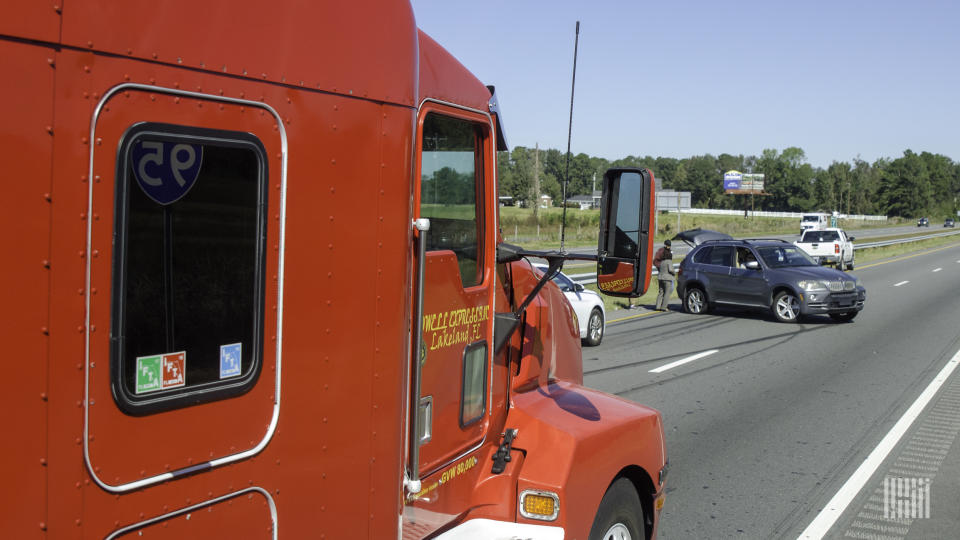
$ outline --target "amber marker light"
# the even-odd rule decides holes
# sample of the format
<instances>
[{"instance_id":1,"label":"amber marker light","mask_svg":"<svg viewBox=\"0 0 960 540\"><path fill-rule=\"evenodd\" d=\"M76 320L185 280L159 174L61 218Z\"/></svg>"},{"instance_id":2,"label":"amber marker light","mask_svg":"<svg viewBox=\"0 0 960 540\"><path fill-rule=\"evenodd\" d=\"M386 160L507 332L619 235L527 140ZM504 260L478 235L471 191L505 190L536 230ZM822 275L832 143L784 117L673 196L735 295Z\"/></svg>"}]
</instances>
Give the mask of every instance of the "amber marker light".
<instances>
[{"instance_id":1,"label":"amber marker light","mask_svg":"<svg viewBox=\"0 0 960 540\"><path fill-rule=\"evenodd\" d=\"M520 496L520 513L524 518L546 521L552 521L556 519L559 513L559 497L554 493L545 491L533 490L524 490Z\"/></svg>"}]
</instances>

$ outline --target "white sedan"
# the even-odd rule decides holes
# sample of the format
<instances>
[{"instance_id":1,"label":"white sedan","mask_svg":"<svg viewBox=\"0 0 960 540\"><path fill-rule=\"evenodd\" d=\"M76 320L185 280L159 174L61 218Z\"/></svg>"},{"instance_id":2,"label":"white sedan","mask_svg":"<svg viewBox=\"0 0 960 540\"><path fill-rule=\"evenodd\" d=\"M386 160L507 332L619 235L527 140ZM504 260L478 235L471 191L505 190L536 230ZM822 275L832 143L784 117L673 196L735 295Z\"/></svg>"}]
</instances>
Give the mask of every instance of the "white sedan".
<instances>
[{"instance_id":1,"label":"white sedan","mask_svg":"<svg viewBox=\"0 0 960 540\"><path fill-rule=\"evenodd\" d=\"M574 309L579 323L580 336L585 345L596 346L600 344L605 331L605 310L603 301L598 293L588 290L560 272L552 280L564 294ZM536 265L541 272L546 272L548 267L541 265Z\"/></svg>"}]
</instances>

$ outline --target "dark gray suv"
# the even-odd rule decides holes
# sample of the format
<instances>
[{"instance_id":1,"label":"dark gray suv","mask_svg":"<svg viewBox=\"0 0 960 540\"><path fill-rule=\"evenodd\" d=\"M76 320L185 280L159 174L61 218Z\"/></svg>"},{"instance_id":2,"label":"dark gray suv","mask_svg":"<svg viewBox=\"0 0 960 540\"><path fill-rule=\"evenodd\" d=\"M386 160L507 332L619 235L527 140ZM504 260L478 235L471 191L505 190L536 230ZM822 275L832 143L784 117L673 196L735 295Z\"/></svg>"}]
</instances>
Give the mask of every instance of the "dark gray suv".
<instances>
[{"instance_id":1,"label":"dark gray suv","mask_svg":"<svg viewBox=\"0 0 960 540\"><path fill-rule=\"evenodd\" d=\"M838 270L821 266L795 245L782 240L716 240L702 243L693 249L679 265L677 290L686 312L696 314L704 313L714 306L748 307L769 309L777 320L784 322L795 322L804 315L827 314L837 321L850 321L863 309L866 291L857 277Z\"/></svg>"}]
</instances>

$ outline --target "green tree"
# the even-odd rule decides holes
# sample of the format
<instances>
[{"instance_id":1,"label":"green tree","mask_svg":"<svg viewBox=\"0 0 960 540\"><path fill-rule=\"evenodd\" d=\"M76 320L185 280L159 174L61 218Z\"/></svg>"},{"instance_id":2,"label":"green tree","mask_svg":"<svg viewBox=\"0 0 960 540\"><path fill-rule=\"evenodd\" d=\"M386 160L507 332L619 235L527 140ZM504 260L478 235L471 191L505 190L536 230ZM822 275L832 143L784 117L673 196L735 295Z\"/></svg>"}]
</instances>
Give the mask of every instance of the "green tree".
<instances>
[{"instance_id":1,"label":"green tree","mask_svg":"<svg viewBox=\"0 0 960 540\"><path fill-rule=\"evenodd\" d=\"M701 156L695 156L688 159L684 168L685 174L682 182L676 182L677 191L689 191L691 195L691 205L695 207L704 208L716 207L720 202L722 194L722 175L717 167L716 159L708 154Z\"/></svg>"},{"instance_id":2,"label":"green tree","mask_svg":"<svg viewBox=\"0 0 960 540\"><path fill-rule=\"evenodd\" d=\"M773 195L764 198L763 205L765 209L800 212L812 210L815 206L815 200L813 191L814 171L813 167L807 163L804 151L797 147L788 147L781 154L774 149L765 149L757 162L757 170L765 175L765 191Z\"/></svg>"},{"instance_id":3,"label":"green tree","mask_svg":"<svg viewBox=\"0 0 960 540\"><path fill-rule=\"evenodd\" d=\"M925 215L931 206L933 198L933 190L926 164L918 155L908 149L904 153L903 157L894 160L882 171L879 197L889 214L905 217L914 217Z\"/></svg>"}]
</instances>

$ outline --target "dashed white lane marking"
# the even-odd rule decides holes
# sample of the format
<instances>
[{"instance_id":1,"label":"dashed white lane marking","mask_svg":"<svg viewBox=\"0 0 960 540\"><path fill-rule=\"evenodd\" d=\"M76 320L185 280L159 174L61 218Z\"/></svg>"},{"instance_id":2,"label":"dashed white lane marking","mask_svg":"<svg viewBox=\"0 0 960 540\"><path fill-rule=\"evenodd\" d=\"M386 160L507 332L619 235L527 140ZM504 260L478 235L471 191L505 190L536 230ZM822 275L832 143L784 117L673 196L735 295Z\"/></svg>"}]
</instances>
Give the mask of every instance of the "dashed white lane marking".
<instances>
[{"instance_id":1,"label":"dashed white lane marking","mask_svg":"<svg viewBox=\"0 0 960 540\"><path fill-rule=\"evenodd\" d=\"M943 269L940 267L937 268L933 270L934 273L939 272Z\"/></svg>"},{"instance_id":2,"label":"dashed white lane marking","mask_svg":"<svg viewBox=\"0 0 960 540\"><path fill-rule=\"evenodd\" d=\"M648 372L655 373L661 373L668 370L705 357L717 353L718 349L706 351L685 358L665 365L651 370Z\"/></svg>"},{"instance_id":3,"label":"dashed white lane marking","mask_svg":"<svg viewBox=\"0 0 960 540\"><path fill-rule=\"evenodd\" d=\"M909 283L909 281L903 281L892 285L895 287L899 287L901 286Z\"/></svg>"},{"instance_id":4,"label":"dashed white lane marking","mask_svg":"<svg viewBox=\"0 0 960 540\"><path fill-rule=\"evenodd\" d=\"M947 380L960 362L960 350L947 363L944 367L870 454L810 524L801 534L798 539L820 539L825 536L883 462L909 428Z\"/></svg>"}]
</instances>

